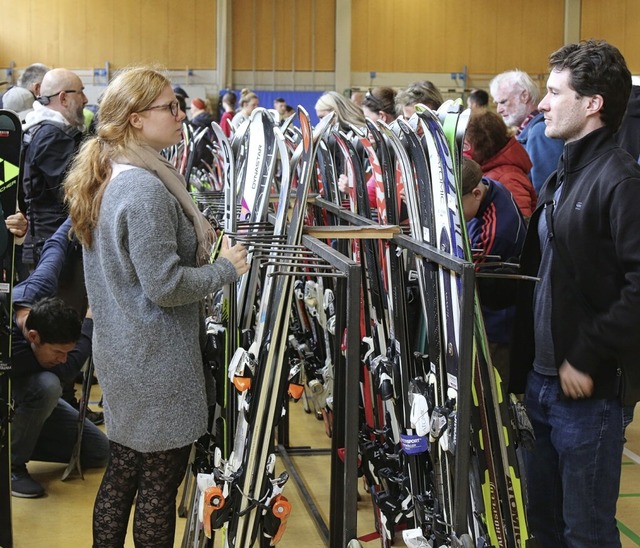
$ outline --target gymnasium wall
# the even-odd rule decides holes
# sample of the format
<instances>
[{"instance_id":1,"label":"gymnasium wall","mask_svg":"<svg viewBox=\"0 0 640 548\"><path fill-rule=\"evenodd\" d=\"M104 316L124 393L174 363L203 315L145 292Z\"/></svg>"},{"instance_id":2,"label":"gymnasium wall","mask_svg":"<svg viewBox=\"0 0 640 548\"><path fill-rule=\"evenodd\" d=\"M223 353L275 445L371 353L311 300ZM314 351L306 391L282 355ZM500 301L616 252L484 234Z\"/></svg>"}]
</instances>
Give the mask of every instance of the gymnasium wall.
<instances>
[{"instance_id":1,"label":"gymnasium wall","mask_svg":"<svg viewBox=\"0 0 640 548\"><path fill-rule=\"evenodd\" d=\"M214 67L216 56L216 0L49 0L0 0L0 12L2 16L2 29L0 33L0 67L6 67L13 60L19 68L37 61L53 66L87 70L104 66L107 61L116 68L143 63L158 63L168 68L210 69Z\"/></svg>"},{"instance_id":2,"label":"gymnasium wall","mask_svg":"<svg viewBox=\"0 0 640 548\"><path fill-rule=\"evenodd\" d=\"M440 86L453 73L468 70L468 83L480 82L505 69L517 67L544 78L548 53L563 44L564 1L558 0L351 0L351 86L378 84L404 85L418 74L427 77L441 76ZM111 69L139 63L157 63L175 71L182 71L186 82L193 73L195 83L217 87L216 60L217 1L224 0L50 0L0 0L3 23L0 35L0 71L14 61L18 69L38 60L52 66L63 66L88 73L108 62ZM236 88L249 86L267 89L331 89L334 82L337 6L344 0L227 0L231 8L231 67ZM582 0L581 37L606 38L621 48L633 72L640 73L640 3L634 0Z\"/></svg>"}]
</instances>

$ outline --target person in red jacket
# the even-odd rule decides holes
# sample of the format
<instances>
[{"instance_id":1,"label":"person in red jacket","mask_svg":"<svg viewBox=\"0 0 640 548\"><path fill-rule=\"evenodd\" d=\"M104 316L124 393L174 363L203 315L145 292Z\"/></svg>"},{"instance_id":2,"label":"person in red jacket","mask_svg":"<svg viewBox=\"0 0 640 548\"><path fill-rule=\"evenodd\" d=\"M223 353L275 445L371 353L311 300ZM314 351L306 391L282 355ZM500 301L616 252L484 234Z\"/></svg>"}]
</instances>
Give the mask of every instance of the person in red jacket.
<instances>
[{"instance_id":1,"label":"person in red jacket","mask_svg":"<svg viewBox=\"0 0 640 548\"><path fill-rule=\"evenodd\" d=\"M502 118L496 113L487 110L473 112L470 119L465 138L465 154L479 164L485 177L499 182L511 192L517 205L526 219L530 217L535 209L537 201L537 195L528 175L533 165L525 149L510 133Z\"/></svg>"}]
</instances>

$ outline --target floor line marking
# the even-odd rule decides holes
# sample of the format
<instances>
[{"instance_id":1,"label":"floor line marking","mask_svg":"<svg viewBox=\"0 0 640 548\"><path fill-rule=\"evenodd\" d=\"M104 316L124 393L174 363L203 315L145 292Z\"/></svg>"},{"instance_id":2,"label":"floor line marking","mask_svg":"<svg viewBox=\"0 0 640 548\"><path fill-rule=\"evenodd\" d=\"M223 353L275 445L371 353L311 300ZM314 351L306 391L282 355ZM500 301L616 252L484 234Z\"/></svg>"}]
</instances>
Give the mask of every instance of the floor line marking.
<instances>
[{"instance_id":1,"label":"floor line marking","mask_svg":"<svg viewBox=\"0 0 640 548\"><path fill-rule=\"evenodd\" d=\"M627 448L624 448L622 453L637 464L640 464L640 456L635 453Z\"/></svg>"},{"instance_id":2,"label":"floor line marking","mask_svg":"<svg viewBox=\"0 0 640 548\"><path fill-rule=\"evenodd\" d=\"M619 520L617 520L617 525L619 530L632 541L636 544L640 546L640 536L634 532L625 525Z\"/></svg>"}]
</instances>

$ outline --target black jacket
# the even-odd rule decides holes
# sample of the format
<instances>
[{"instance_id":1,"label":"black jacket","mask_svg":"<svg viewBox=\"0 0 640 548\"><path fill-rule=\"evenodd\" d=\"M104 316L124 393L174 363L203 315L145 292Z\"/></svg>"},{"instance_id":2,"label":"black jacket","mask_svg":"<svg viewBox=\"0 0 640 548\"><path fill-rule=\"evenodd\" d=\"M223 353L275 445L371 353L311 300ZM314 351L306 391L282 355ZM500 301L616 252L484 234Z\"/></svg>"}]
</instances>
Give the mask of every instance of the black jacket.
<instances>
[{"instance_id":1,"label":"black jacket","mask_svg":"<svg viewBox=\"0 0 640 548\"><path fill-rule=\"evenodd\" d=\"M68 218L47 242L44 246L41 259L33 273L24 281L16 285L12 294L12 300L14 307L28 307L44 298L56 295L61 274L64 270L66 259L73 244L69 239L69 231L72 223ZM92 319L84 318L81 335L75 348L67 354L67 362L46 369L53 372L64 381L74 379L91 353L93 324ZM12 369L11 374L13 378L24 377L44 370L37 360L29 343L25 338L22 331L14 321L12 333Z\"/></svg>"},{"instance_id":2,"label":"black jacket","mask_svg":"<svg viewBox=\"0 0 640 548\"><path fill-rule=\"evenodd\" d=\"M627 150L636 161L640 161L640 86L632 86L626 112L619 129L615 136L616 141L623 149Z\"/></svg>"},{"instance_id":3,"label":"black jacket","mask_svg":"<svg viewBox=\"0 0 640 548\"><path fill-rule=\"evenodd\" d=\"M64 204L62 184L68 167L80 144L83 134L75 128L67 127L48 121L44 121L29 129L24 138L24 165L23 187L30 227L26 237L23 258L24 262L37 262L37 259L31 256L32 245L41 246L45 240L51 236L64 221L67 216Z\"/></svg>"},{"instance_id":4,"label":"black jacket","mask_svg":"<svg viewBox=\"0 0 640 548\"><path fill-rule=\"evenodd\" d=\"M540 258L538 224L540 217L551 203L559 180L564 179L564 187L559 203L554 206L552 277L552 333L557 368L566 359L576 368L589 374L594 378L595 397L604 398L620 397L627 404L640 400L640 167L629 154L616 144L608 128L601 128L574 142L565 145L558 169L541 190L537 209L531 219L521 261L523 274L537 275ZM511 390L523 393L526 374L532 365L534 356L532 298L534 285L530 283L520 289L512 358Z\"/></svg>"}]
</instances>

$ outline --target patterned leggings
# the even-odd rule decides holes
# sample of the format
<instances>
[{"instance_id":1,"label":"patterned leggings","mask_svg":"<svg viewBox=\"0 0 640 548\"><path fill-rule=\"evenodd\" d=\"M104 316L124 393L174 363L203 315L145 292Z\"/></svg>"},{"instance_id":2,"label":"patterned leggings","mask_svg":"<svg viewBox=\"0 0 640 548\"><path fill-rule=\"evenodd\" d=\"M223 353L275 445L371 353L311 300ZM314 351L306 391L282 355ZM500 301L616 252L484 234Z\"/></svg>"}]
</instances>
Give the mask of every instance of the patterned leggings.
<instances>
[{"instance_id":1,"label":"patterned leggings","mask_svg":"<svg viewBox=\"0 0 640 548\"><path fill-rule=\"evenodd\" d=\"M123 548L125 540L131 507L136 496L133 530L133 535L136 548L173 548L176 516L175 504L178 488L184 476L190 452L191 446L161 452L141 453L114 442L110 440L110 458L96 498L93 514L93 548Z\"/></svg>"}]
</instances>

